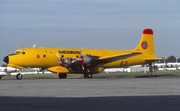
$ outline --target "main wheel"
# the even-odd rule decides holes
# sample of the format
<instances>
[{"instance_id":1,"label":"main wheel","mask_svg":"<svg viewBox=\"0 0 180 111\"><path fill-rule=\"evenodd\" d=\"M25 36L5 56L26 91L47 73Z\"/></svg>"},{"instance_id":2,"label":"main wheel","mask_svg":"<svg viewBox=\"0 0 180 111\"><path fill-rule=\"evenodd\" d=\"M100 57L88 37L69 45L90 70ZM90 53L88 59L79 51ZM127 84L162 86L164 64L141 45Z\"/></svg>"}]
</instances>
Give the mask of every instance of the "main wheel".
<instances>
[{"instance_id":1,"label":"main wheel","mask_svg":"<svg viewBox=\"0 0 180 111\"><path fill-rule=\"evenodd\" d=\"M19 73L16 75L16 79L19 80L21 80L23 77L23 75Z\"/></svg>"},{"instance_id":2,"label":"main wheel","mask_svg":"<svg viewBox=\"0 0 180 111\"><path fill-rule=\"evenodd\" d=\"M59 79L66 78L67 78L67 74L59 74L58 77L59 75Z\"/></svg>"},{"instance_id":3,"label":"main wheel","mask_svg":"<svg viewBox=\"0 0 180 111\"><path fill-rule=\"evenodd\" d=\"M84 74L84 78L93 78L93 74Z\"/></svg>"}]
</instances>

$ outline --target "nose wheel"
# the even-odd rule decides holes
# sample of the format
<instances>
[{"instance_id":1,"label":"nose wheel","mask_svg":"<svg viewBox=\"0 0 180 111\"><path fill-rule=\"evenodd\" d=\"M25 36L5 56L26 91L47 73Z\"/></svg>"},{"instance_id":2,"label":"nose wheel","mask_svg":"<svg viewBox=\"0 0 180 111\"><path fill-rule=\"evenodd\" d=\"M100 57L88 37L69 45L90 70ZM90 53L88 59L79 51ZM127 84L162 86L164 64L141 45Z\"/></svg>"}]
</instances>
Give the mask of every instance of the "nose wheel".
<instances>
[{"instance_id":1,"label":"nose wheel","mask_svg":"<svg viewBox=\"0 0 180 111\"><path fill-rule=\"evenodd\" d=\"M20 73L19 72L16 76L17 81L18 80L21 80L23 77L24 76Z\"/></svg>"}]
</instances>

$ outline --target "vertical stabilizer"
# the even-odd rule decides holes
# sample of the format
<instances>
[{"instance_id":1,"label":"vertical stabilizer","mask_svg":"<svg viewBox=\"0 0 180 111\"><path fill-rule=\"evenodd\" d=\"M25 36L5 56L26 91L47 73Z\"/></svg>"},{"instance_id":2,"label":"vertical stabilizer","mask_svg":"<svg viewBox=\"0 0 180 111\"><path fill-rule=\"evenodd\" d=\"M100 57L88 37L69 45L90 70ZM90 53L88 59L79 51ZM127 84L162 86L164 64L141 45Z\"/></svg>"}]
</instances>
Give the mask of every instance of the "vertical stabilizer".
<instances>
[{"instance_id":1,"label":"vertical stabilizer","mask_svg":"<svg viewBox=\"0 0 180 111\"><path fill-rule=\"evenodd\" d=\"M143 54L148 55L155 56L154 45L154 41L153 30L151 29L144 29L142 35L141 39L139 43L135 49L137 51L141 51Z\"/></svg>"}]
</instances>

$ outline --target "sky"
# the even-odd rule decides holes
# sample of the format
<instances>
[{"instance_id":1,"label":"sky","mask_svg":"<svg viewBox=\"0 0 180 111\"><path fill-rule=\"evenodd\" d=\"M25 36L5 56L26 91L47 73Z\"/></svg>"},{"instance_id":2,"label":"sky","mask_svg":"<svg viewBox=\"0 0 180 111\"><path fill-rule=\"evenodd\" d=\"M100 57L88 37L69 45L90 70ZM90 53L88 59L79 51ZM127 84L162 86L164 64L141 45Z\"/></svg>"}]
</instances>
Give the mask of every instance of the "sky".
<instances>
[{"instance_id":1,"label":"sky","mask_svg":"<svg viewBox=\"0 0 180 111\"><path fill-rule=\"evenodd\" d=\"M130 49L136 46L140 39L143 29L150 28L154 30L155 48L156 56L161 57L174 55L175 57L180 58L180 6L180 0L151 0L147 1L141 0L0 0L0 65L4 64L3 57L14 52L17 49L23 47L31 47L35 44L40 47L58 47L93 48L124 49Z\"/></svg>"}]
</instances>

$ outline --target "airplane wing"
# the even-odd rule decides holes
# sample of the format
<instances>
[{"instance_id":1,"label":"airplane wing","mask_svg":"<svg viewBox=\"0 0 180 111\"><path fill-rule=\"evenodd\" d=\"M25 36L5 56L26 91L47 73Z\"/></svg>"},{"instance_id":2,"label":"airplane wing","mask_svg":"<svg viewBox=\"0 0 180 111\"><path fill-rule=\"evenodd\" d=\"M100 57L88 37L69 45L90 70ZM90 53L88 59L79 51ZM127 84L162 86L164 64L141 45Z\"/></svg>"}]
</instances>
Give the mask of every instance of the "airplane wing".
<instances>
[{"instance_id":1,"label":"airplane wing","mask_svg":"<svg viewBox=\"0 0 180 111\"><path fill-rule=\"evenodd\" d=\"M97 61L101 63L113 62L114 61L127 58L141 54L143 53L141 52L133 52L129 53L125 53L111 56L102 57L98 58L98 60Z\"/></svg>"}]
</instances>

